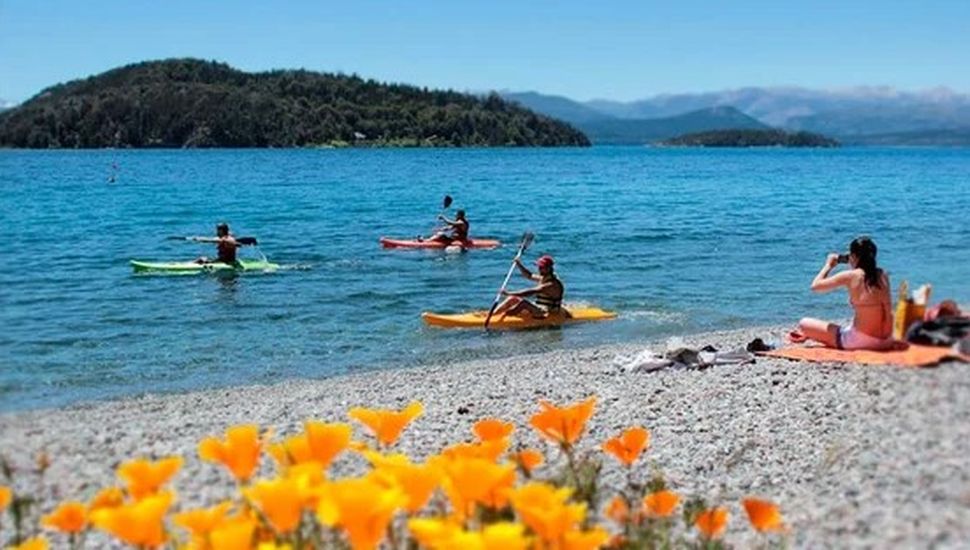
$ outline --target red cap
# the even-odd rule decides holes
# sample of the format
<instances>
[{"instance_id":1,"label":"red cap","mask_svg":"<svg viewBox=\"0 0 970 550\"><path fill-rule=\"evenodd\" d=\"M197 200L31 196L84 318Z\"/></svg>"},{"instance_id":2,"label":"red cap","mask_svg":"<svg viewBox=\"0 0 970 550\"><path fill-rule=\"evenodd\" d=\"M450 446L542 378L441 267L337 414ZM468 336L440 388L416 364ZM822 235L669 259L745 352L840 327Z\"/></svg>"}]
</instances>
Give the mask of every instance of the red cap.
<instances>
[{"instance_id":1,"label":"red cap","mask_svg":"<svg viewBox=\"0 0 970 550\"><path fill-rule=\"evenodd\" d=\"M543 255L535 261L536 265L540 268L548 267L552 267L554 263L552 256L548 255Z\"/></svg>"}]
</instances>

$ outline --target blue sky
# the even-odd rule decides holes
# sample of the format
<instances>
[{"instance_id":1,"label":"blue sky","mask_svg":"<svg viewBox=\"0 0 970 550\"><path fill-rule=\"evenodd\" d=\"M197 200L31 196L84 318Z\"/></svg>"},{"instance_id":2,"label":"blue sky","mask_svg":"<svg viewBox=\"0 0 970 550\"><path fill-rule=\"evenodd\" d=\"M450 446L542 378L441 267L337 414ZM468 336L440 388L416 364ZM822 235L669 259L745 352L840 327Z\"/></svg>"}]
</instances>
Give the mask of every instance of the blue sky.
<instances>
[{"instance_id":1,"label":"blue sky","mask_svg":"<svg viewBox=\"0 0 970 550\"><path fill-rule=\"evenodd\" d=\"M668 2L634 1L579 2L535 0L473 2L459 0L386 2L377 0L261 2L110 0L0 0L0 99L23 101L48 85L101 72L115 66L150 59L187 56L220 60L246 70L289 68L351 72L381 80L474 91L495 89L534 90L582 99L601 98L629 100L665 92L703 91L752 85L799 85L818 89L881 84L910 90L943 86L970 92L970 0L909 2L856 0L797 2L733 0L729 2L681 0Z\"/></svg>"}]
</instances>

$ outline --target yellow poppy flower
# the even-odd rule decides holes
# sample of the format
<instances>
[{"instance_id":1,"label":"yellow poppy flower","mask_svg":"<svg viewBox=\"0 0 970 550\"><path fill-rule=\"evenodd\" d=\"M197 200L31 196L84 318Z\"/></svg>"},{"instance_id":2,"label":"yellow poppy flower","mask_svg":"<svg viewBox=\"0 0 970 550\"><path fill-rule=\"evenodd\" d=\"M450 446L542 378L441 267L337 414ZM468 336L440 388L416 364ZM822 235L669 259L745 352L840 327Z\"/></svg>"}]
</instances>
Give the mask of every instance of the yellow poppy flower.
<instances>
[{"instance_id":1,"label":"yellow poppy flower","mask_svg":"<svg viewBox=\"0 0 970 550\"><path fill-rule=\"evenodd\" d=\"M113 508L102 508L91 512L90 516L92 524L128 544L135 546L155 547L165 543L163 519L174 498L173 493L169 492L164 492L146 497L139 501Z\"/></svg>"},{"instance_id":2,"label":"yellow poppy flower","mask_svg":"<svg viewBox=\"0 0 970 550\"><path fill-rule=\"evenodd\" d=\"M118 467L117 474L125 483L129 494L133 499L138 500L154 494L178 472L183 463L183 458L174 456L153 462L145 459L138 459L126 462Z\"/></svg>"},{"instance_id":3,"label":"yellow poppy flower","mask_svg":"<svg viewBox=\"0 0 970 550\"><path fill-rule=\"evenodd\" d=\"M49 544L45 538L41 537L35 537L25 541L18 545L7 547L7 550L48 550Z\"/></svg>"},{"instance_id":4,"label":"yellow poppy flower","mask_svg":"<svg viewBox=\"0 0 970 550\"><path fill-rule=\"evenodd\" d=\"M524 534L525 526L517 523L505 522L500 522L485 526L481 533L481 538L484 550L524 550L530 546L531 539Z\"/></svg>"},{"instance_id":5,"label":"yellow poppy flower","mask_svg":"<svg viewBox=\"0 0 970 550\"><path fill-rule=\"evenodd\" d=\"M657 518L665 518L671 516L679 503L680 497L676 494L668 490L662 490L646 495L643 500L643 508L644 512L648 517Z\"/></svg>"},{"instance_id":6,"label":"yellow poppy flower","mask_svg":"<svg viewBox=\"0 0 970 550\"><path fill-rule=\"evenodd\" d=\"M359 478L349 478L326 484L321 488L317 516L321 523L328 526L339 526L346 534L353 550L367 550L375 548L380 544L395 513L409 502L407 497L398 487L390 487L371 476Z\"/></svg>"},{"instance_id":7,"label":"yellow poppy flower","mask_svg":"<svg viewBox=\"0 0 970 550\"><path fill-rule=\"evenodd\" d=\"M114 508L122 505L124 501L124 495L122 490L117 487L108 487L98 492L91 500L88 505L88 512L103 508Z\"/></svg>"},{"instance_id":8,"label":"yellow poppy flower","mask_svg":"<svg viewBox=\"0 0 970 550\"><path fill-rule=\"evenodd\" d=\"M473 432L480 441L488 441L508 438L514 430L514 425L494 418L486 418L475 423L473 427Z\"/></svg>"},{"instance_id":9,"label":"yellow poppy flower","mask_svg":"<svg viewBox=\"0 0 970 550\"><path fill-rule=\"evenodd\" d=\"M204 539L218 526L223 523L229 510L232 505L232 501L225 501L217 505L209 508L203 508L188 510L175 515L173 518L175 524L183 528L194 537Z\"/></svg>"},{"instance_id":10,"label":"yellow poppy flower","mask_svg":"<svg viewBox=\"0 0 970 550\"><path fill-rule=\"evenodd\" d=\"M753 528L759 532L778 532L786 530L783 518L777 505L769 501L756 498L751 497L741 500Z\"/></svg>"},{"instance_id":11,"label":"yellow poppy flower","mask_svg":"<svg viewBox=\"0 0 970 550\"><path fill-rule=\"evenodd\" d=\"M304 503L302 488L299 479L292 477L285 477L271 480L262 480L243 490L244 494L264 515L278 534L286 534L294 530L299 524Z\"/></svg>"},{"instance_id":12,"label":"yellow poppy flower","mask_svg":"<svg viewBox=\"0 0 970 550\"><path fill-rule=\"evenodd\" d=\"M10 487L4 486L0 486L0 512L2 512L8 507L11 502L13 497L13 493Z\"/></svg>"},{"instance_id":13,"label":"yellow poppy flower","mask_svg":"<svg viewBox=\"0 0 970 550\"><path fill-rule=\"evenodd\" d=\"M443 518L414 518L409 520L407 524L410 534L420 546L435 550L448 547L452 541L462 530L461 526L453 521Z\"/></svg>"},{"instance_id":14,"label":"yellow poppy flower","mask_svg":"<svg viewBox=\"0 0 970 550\"><path fill-rule=\"evenodd\" d=\"M407 496L406 510L410 513L415 513L421 510L429 500L435 489L439 486L442 474L438 468L429 464L412 464L406 455L400 454L385 456L370 451L364 454L372 464L375 473L388 475L394 482Z\"/></svg>"},{"instance_id":15,"label":"yellow poppy flower","mask_svg":"<svg viewBox=\"0 0 970 550\"><path fill-rule=\"evenodd\" d=\"M205 461L222 463L231 472L238 481L247 482L253 474L258 464L263 442L260 439L258 425L239 425L230 428L225 432L225 441L210 437L206 438L201 441L198 447L199 456Z\"/></svg>"},{"instance_id":16,"label":"yellow poppy flower","mask_svg":"<svg viewBox=\"0 0 970 550\"><path fill-rule=\"evenodd\" d=\"M606 441L603 445L603 450L611 454L619 461L626 466L632 466L649 443L650 434L646 429L639 427L634 427L626 430L618 437L612 438Z\"/></svg>"},{"instance_id":17,"label":"yellow poppy flower","mask_svg":"<svg viewBox=\"0 0 970 550\"><path fill-rule=\"evenodd\" d=\"M41 525L66 533L77 533L86 529L87 525L87 509L83 503L70 501L62 503L50 514L44 516L41 520Z\"/></svg>"},{"instance_id":18,"label":"yellow poppy flower","mask_svg":"<svg viewBox=\"0 0 970 550\"><path fill-rule=\"evenodd\" d=\"M412 402L400 411L381 409L369 409L360 407L350 408L349 416L365 425L373 434L381 445L389 446L395 443L403 430L409 423L422 414L424 406L419 402Z\"/></svg>"},{"instance_id":19,"label":"yellow poppy flower","mask_svg":"<svg viewBox=\"0 0 970 550\"><path fill-rule=\"evenodd\" d=\"M250 518L242 516L229 519L213 529L209 536L211 550L238 550L251 548L253 543L253 535L256 528L256 521Z\"/></svg>"},{"instance_id":20,"label":"yellow poppy flower","mask_svg":"<svg viewBox=\"0 0 970 550\"><path fill-rule=\"evenodd\" d=\"M558 407L546 401L540 401L542 411L532 416L529 423L543 436L562 445L571 446L577 441L584 431L586 423L592 415L595 407L595 397L591 397L583 401L566 407Z\"/></svg>"},{"instance_id":21,"label":"yellow poppy flower","mask_svg":"<svg viewBox=\"0 0 970 550\"><path fill-rule=\"evenodd\" d=\"M702 534L706 539L714 539L719 537L725 531L729 518L728 511L722 507L711 508L700 513L695 520L694 525Z\"/></svg>"},{"instance_id":22,"label":"yellow poppy flower","mask_svg":"<svg viewBox=\"0 0 970 550\"><path fill-rule=\"evenodd\" d=\"M542 539L548 542L560 541L564 534L576 528L585 517L586 508L585 504L569 504L568 500L572 491L568 488L557 488L547 483L531 482L514 489L510 497L512 507L523 522Z\"/></svg>"}]
</instances>

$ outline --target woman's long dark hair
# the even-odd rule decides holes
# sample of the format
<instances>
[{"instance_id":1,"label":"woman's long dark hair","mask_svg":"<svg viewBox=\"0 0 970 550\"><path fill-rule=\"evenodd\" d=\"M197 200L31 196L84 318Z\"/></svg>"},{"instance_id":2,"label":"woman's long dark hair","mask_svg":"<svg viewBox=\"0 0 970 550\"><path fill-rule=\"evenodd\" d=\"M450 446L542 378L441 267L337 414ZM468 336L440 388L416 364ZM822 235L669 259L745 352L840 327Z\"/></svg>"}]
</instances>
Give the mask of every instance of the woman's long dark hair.
<instances>
[{"instance_id":1,"label":"woman's long dark hair","mask_svg":"<svg viewBox=\"0 0 970 550\"><path fill-rule=\"evenodd\" d=\"M855 255L858 261L858 267L864 271L864 278L866 286L870 288L877 288L881 286L881 270L877 267L876 262L877 248L874 242L868 236L860 236L852 241L850 245L850 253Z\"/></svg>"}]
</instances>

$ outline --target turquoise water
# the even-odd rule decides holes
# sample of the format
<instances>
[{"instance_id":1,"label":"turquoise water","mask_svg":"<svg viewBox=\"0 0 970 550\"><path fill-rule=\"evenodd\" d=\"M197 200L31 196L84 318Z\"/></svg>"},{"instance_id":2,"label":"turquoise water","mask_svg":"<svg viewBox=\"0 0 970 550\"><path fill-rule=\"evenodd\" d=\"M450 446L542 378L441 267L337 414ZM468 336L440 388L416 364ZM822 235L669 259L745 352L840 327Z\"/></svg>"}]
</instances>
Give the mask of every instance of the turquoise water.
<instances>
[{"instance_id":1,"label":"turquoise water","mask_svg":"<svg viewBox=\"0 0 970 550\"><path fill-rule=\"evenodd\" d=\"M828 252L840 250L858 233L872 234L880 248L880 260L895 280L935 283L934 295L970 302L970 149L733 150L717 151L603 147L590 149L496 150L0 151L0 216L5 245L0 280L0 410L35 408L98 398L330 375L352 371L637 340L690 331L793 321L805 314L843 318L849 315L843 295L812 296L806 288ZM424 310L453 312L488 306L509 265L515 246L451 256L438 252L380 250L376 240L382 235L410 237L430 230L446 192L468 211L473 233L514 243L526 228L538 234L528 258L553 253L567 287L567 300L619 310L619 321L548 331L488 335L424 328L418 316ZM275 274L232 276L133 276L128 259L181 260L215 252L206 246L165 240L168 235L209 234L220 219L230 221L236 234L259 236L262 252L287 268Z\"/></svg>"}]
</instances>

